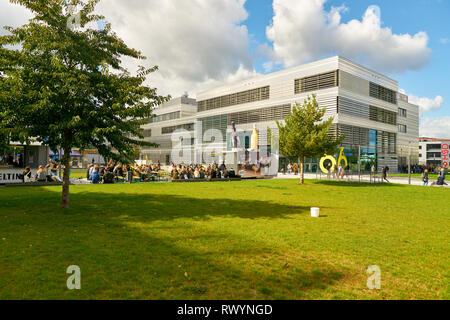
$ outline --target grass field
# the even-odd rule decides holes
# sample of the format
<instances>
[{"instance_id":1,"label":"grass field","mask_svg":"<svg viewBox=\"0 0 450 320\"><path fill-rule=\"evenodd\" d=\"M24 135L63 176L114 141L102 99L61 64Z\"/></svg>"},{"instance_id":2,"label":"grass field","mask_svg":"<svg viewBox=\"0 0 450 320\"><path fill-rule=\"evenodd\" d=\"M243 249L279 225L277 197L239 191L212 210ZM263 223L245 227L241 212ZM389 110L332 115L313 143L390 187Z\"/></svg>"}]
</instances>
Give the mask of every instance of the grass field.
<instances>
[{"instance_id":1,"label":"grass field","mask_svg":"<svg viewBox=\"0 0 450 320\"><path fill-rule=\"evenodd\" d=\"M71 208L66 211L59 209L60 187L25 188L21 187L0 188L0 299L449 299L450 268L449 247L450 211L448 207L449 189L384 184L380 185L353 184L312 181L303 186L292 180L266 180L258 181L176 184L91 185L71 186ZM81 290L68 291L66 267L77 264L81 269ZM381 290L368 290L366 268L377 264L381 269ZM320 206L321 218L310 218L310 206Z\"/></svg>"},{"instance_id":2,"label":"grass field","mask_svg":"<svg viewBox=\"0 0 450 320\"><path fill-rule=\"evenodd\" d=\"M389 174L389 176L393 177L397 177L408 178L408 174L398 173L396 174ZM433 173L429 173L429 179L430 181L434 181L437 180L438 176L438 174ZM412 178L417 179L422 179L422 174L418 173L412 173L411 176Z\"/></svg>"}]
</instances>

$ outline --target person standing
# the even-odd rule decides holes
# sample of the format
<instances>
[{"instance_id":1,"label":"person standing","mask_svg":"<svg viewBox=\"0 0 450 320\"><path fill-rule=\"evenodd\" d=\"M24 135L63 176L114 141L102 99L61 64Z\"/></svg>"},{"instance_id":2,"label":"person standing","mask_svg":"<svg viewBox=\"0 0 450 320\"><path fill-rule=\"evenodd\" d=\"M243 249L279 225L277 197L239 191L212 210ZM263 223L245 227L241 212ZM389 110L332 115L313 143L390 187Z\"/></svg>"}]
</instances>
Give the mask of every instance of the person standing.
<instances>
[{"instance_id":1,"label":"person standing","mask_svg":"<svg viewBox=\"0 0 450 320\"><path fill-rule=\"evenodd\" d=\"M428 173L428 169L425 169L422 175L423 181L423 186L428 186L429 178Z\"/></svg>"},{"instance_id":2,"label":"person standing","mask_svg":"<svg viewBox=\"0 0 450 320\"><path fill-rule=\"evenodd\" d=\"M440 182L440 185L448 185L445 181L446 174L445 173L445 168L442 167L440 170L439 175L441 184Z\"/></svg>"},{"instance_id":3,"label":"person standing","mask_svg":"<svg viewBox=\"0 0 450 320\"><path fill-rule=\"evenodd\" d=\"M384 166L382 170L383 180L384 180L388 182L389 182L387 178L388 173L389 169L386 165L385 168Z\"/></svg>"}]
</instances>

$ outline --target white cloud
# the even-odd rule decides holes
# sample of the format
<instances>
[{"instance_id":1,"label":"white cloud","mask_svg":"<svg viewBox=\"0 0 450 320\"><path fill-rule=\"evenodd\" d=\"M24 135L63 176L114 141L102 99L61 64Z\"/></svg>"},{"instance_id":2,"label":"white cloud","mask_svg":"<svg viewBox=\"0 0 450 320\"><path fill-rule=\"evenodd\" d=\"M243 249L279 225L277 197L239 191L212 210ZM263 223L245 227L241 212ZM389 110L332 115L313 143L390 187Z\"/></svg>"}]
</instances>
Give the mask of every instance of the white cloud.
<instances>
[{"instance_id":1,"label":"white cloud","mask_svg":"<svg viewBox=\"0 0 450 320\"><path fill-rule=\"evenodd\" d=\"M381 16L379 6L369 6L361 20L352 20L346 23L341 22L341 15L348 9L344 6L334 7L329 11L324 10L325 0L273 0L274 15L272 23L266 30L267 38L273 42L273 51L278 63L281 63L288 67L304 63L304 62L336 54L355 60L381 72L396 73L420 69L428 63L431 51L428 47L428 35L424 32L419 32L412 36L408 34L394 34L390 28L382 26Z\"/></svg>"},{"instance_id":2,"label":"white cloud","mask_svg":"<svg viewBox=\"0 0 450 320\"><path fill-rule=\"evenodd\" d=\"M148 59L144 61L136 61L126 60L124 65L134 72L139 64L147 66L159 65L159 71L150 75L148 84L157 88L160 94L171 94L174 98L188 91L192 97L198 92L229 82L241 80L255 75L252 56L249 52L249 37L247 27L242 23L249 17L244 5L246 0L129 0L125 1L102 0L97 7L97 12L104 15L114 30L129 46L141 51ZM0 25L18 26L27 22L31 15L27 10L6 0L0 0Z\"/></svg>"},{"instance_id":3,"label":"white cloud","mask_svg":"<svg viewBox=\"0 0 450 320\"><path fill-rule=\"evenodd\" d=\"M444 101L443 97L439 95L434 98L420 97L415 96L413 95L409 95L409 102L413 104L418 105L419 107L420 114L422 114L429 111L435 111L441 109L442 106Z\"/></svg>"},{"instance_id":4,"label":"white cloud","mask_svg":"<svg viewBox=\"0 0 450 320\"><path fill-rule=\"evenodd\" d=\"M12 4L6 0L1 0L0 5L0 35L4 35L8 32L2 28L5 26L18 27L26 23L32 16L31 12L27 9L20 5Z\"/></svg>"},{"instance_id":5,"label":"white cloud","mask_svg":"<svg viewBox=\"0 0 450 320\"><path fill-rule=\"evenodd\" d=\"M428 137L446 139L450 139L450 116L445 116L437 118L425 118L421 120L420 127L420 137Z\"/></svg>"},{"instance_id":6,"label":"white cloud","mask_svg":"<svg viewBox=\"0 0 450 320\"><path fill-rule=\"evenodd\" d=\"M111 23L114 30L132 47L142 51L148 58L144 65L159 65L158 73L150 75L150 85L157 87L160 93L176 96L188 91L192 97L196 93L221 84L225 82L241 80L255 75L252 58L249 52L249 37L247 27L242 24L249 16L244 6L246 0L189 0L131 0L125 1L105 0L99 3L97 11L105 15L107 21ZM127 65L134 68L140 61Z\"/></svg>"}]
</instances>

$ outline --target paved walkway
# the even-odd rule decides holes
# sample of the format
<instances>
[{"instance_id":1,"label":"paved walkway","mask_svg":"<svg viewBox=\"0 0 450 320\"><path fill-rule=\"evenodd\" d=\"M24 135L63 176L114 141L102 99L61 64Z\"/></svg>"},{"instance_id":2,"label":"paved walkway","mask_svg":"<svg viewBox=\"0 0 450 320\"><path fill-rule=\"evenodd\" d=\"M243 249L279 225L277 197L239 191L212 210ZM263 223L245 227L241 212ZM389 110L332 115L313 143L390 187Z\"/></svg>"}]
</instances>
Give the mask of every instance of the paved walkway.
<instances>
[{"instance_id":1,"label":"paved walkway","mask_svg":"<svg viewBox=\"0 0 450 320\"><path fill-rule=\"evenodd\" d=\"M348 181L352 182L371 183L382 183L380 174L375 179L371 179L369 175L362 175L360 180L357 174L347 177L346 176L343 180L329 179L329 181ZM387 176L390 183L399 184L403 184L408 185L408 177L391 177ZM328 180L326 175L322 174L323 175L317 174L305 173L305 179L313 179L324 180L324 181ZM288 174L283 174L279 173L275 179L300 179L300 175ZM412 178L411 181L411 185L415 185L422 186L423 184L422 179ZM434 181L435 180L430 180L429 185ZM443 186L446 188L450 188L450 186ZM441 185L436 187L442 187ZM448 181L445 182L449 183Z\"/></svg>"}]
</instances>

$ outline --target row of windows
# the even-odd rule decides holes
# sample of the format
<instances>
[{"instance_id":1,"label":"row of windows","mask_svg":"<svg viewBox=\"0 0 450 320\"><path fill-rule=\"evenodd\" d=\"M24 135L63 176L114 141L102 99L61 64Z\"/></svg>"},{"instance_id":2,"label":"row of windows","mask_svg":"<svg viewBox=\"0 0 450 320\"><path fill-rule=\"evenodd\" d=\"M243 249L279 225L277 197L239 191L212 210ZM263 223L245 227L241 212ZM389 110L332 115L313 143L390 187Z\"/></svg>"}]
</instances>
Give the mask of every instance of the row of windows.
<instances>
[{"instance_id":1,"label":"row of windows","mask_svg":"<svg viewBox=\"0 0 450 320\"><path fill-rule=\"evenodd\" d=\"M156 116L150 119L150 123L155 123L169 120L178 119L179 119L181 115L179 110L175 112L169 113Z\"/></svg>"},{"instance_id":2,"label":"row of windows","mask_svg":"<svg viewBox=\"0 0 450 320\"><path fill-rule=\"evenodd\" d=\"M230 127L233 121L237 125L262 122L278 120L282 120L291 113L291 104L286 104L284 105L276 106L272 107L264 108L256 110L239 112L230 114L217 116L201 119L202 125L203 134L209 129L217 129L222 131L223 137L225 139L226 130L229 125Z\"/></svg>"},{"instance_id":3,"label":"row of windows","mask_svg":"<svg viewBox=\"0 0 450 320\"><path fill-rule=\"evenodd\" d=\"M393 104L397 104L397 93L394 91L374 83L370 82L370 88L369 93L371 97L379 99Z\"/></svg>"},{"instance_id":4,"label":"row of windows","mask_svg":"<svg viewBox=\"0 0 450 320\"><path fill-rule=\"evenodd\" d=\"M320 74L299 79L296 79L294 84L295 88L295 94L296 94L329 88L339 86L339 73L337 69L336 71Z\"/></svg>"},{"instance_id":5,"label":"row of windows","mask_svg":"<svg viewBox=\"0 0 450 320\"><path fill-rule=\"evenodd\" d=\"M198 102L198 112L232 106L264 100L268 100L270 96L270 86L265 86L267 87L263 87L231 94L210 99L201 101Z\"/></svg>"},{"instance_id":6,"label":"row of windows","mask_svg":"<svg viewBox=\"0 0 450 320\"><path fill-rule=\"evenodd\" d=\"M170 134L179 129L183 129L189 131L193 131L194 129L194 125L192 122L191 124L187 124L175 126L166 127L162 128L162 134Z\"/></svg>"},{"instance_id":7,"label":"row of windows","mask_svg":"<svg viewBox=\"0 0 450 320\"><path fill-rule=\"evenodd\" d=\"M441 152L427 152L427 156L428 160L430 158L441 158Z\"/></svg>"},{"instance_id":8,"label":"row of windows","mask_svg":"<svg viewBox=\"0 0 450 320\"><path fill-rule=\"evenodd\" d=\"M233 113L228 115L228 125L232 125L230 124L235 121L235 125L261 122L278 120L282 120L291 113L291 107L290 103L285 105L275 106L256 110Z\"/></svg>"},{"instance_id":9,"label":"row of windows","mask_svg":"<svg viewBox=\"0 0 450 320\"><path fill-rule=\"evenodd\" d=\"M343 143L344 146L360 146L365 147L376 148L378 152L388 154L396 154L396 144L397 135L394 133L372 130L365 128L353 126L338 124L333 124L330 129L330 134L335 137L344 135L345 137Z\"/></svg>"},{"instance_id":10,"label":"row of windows","mask_svg":"<svg viewBox=\"0 0 450 320\"><path fill-rule=\"evenodd\" d=\"M394 112L372 106L370 106L369 114L369 118L370 120L384 123L389 124L396 125L397 123L397 114Z\"/></svg>"},{"instance_id":11,"label":"row of windows","mask_svg":"<svg viewBox=\"0 0 450 320\"><path fill-rule=\"evenodd\" d=\"M428 144L426 145L427 149L428 150L437 149L441 149L441 144ZM421 149L421 146L420 147Z\"/></svg>"}]
</instances>

